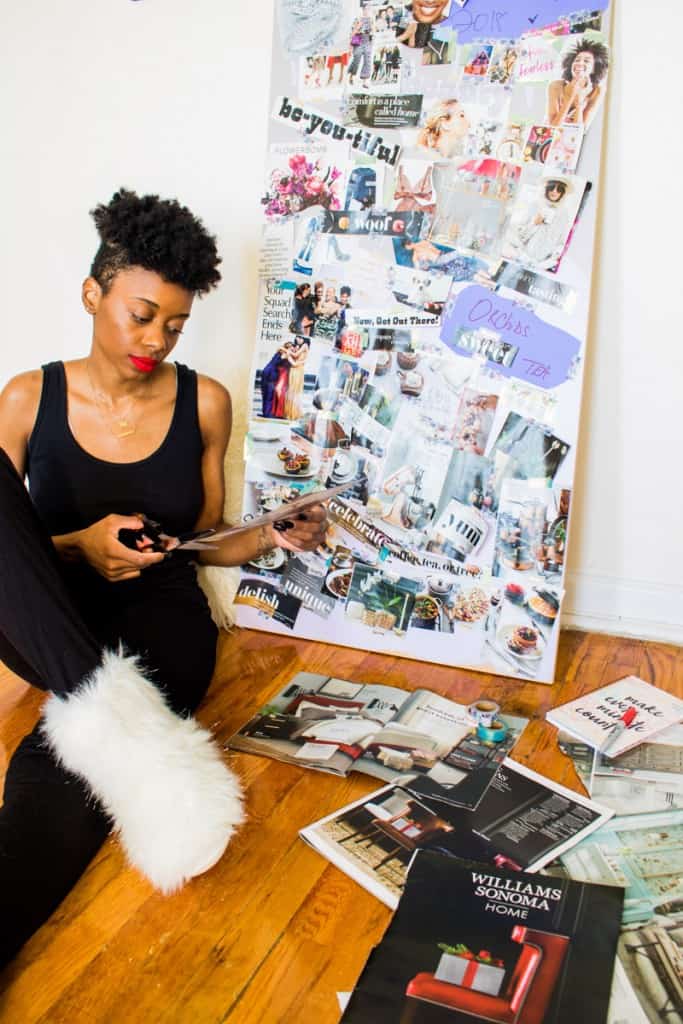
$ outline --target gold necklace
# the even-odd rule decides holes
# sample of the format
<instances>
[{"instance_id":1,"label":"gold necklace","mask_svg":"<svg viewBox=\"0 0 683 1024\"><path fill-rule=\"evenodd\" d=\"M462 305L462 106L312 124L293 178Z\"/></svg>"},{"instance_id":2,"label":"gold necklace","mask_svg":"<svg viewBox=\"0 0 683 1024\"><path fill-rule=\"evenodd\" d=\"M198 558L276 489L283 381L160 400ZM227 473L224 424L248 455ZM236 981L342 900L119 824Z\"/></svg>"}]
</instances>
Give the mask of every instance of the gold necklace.
<instances>
[{"instance_id":1,"label":"gold necklace","mask_svg":"<svg viewBox=\"0 0 683 1024\"><path fill-rule=\"evenodd\" d=\"M131 397L123 416L119 413L114 414L111 397L95 387L90 373L89 366L86 360L85 367L92 395L101 417L114 437L120 440L124 439L136 433L137 425L130 415L136 404L135 399ZM107 416L103 415L106 410Z\"/></svg>"}]
</instances>

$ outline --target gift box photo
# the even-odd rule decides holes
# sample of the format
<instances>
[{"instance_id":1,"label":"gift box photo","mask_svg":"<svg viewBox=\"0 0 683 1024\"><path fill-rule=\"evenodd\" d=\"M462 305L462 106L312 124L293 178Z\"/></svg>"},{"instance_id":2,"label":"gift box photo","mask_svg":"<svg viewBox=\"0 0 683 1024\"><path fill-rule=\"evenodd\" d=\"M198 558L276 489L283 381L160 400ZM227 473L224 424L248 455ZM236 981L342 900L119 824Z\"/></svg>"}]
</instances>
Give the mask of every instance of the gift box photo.
<instances>
[{"instance_id":1,"label":"gift box photo","mask_svg":"<svg viewBox=\"0 0 683 1024\"><path fill-rule=\"evenodd\" d=\"M434 977L438 980L495 996L499 994L505 977L506 969L503 961L494 957L487 951L483 950L475 955L463 943L452 947L440 942L439 947L442 952Z\"/></svg>"}]
</instances>

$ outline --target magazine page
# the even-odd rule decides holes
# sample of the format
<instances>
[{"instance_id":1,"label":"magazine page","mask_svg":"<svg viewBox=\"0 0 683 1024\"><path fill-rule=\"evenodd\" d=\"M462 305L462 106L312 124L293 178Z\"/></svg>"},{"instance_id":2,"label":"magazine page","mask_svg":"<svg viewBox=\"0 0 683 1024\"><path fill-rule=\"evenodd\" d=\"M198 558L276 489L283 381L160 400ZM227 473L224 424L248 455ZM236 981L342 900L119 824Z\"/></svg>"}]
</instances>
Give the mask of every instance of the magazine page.
<instances>
[{"instance_id":1,"label":"magazine page","mask_svg":"<svg viewBox=\"0 0 683 1024\"><path fill-rule=\"evenodd\" d=\"M311 824L300 831L301 838L333 864L392 909L396 908L404 884L412 849L404 857L394 843L394 852L383 843L383 834L378 824L412 811L410 794L392 785L388 785ZM406 816L405 822L406 842L411 838L407 834L412 825Z\"/></svg>"},{"instance_id":2,"label":"magazine page","mask_svg":"<svg viewBox=\"0 0 683 1024\"><path fill-rule=\"evenodd\" d=\"M656 914L666 914L677 908L676 912L683 912L683 809L650 814L637 814L615 817L598 832L584 840L575 848L560 855L560 861L572 878L625 886L624 923L648 920Z\"/></svg>"},{"instance_id":3,"label":"magazine page","mask_svg":"<svg viewBox=\"0 0 683 1024\"><path fill-rule=\"evenodd\" d=\"M548 720L559 728L576 736L600 751L609 740L612 730L620 727L622 717L627 713L635 715L626 728L619 732L609 746L609 759L615 758L682 720L683 716L683 700L672 695L635 676L629 676L549 711L546 716Z\"/></svg>"},{"instance_id":4,"label":"magazine page","mask_svg":"<svg viewBox=\"0 0 683 1024\"><path fill-rule=\"evenodd\" d=\"M659 782L678 782L683 786L683 724L676 724L653 736L651 740L643 743L622 754L612 757L596 754L594 772L596 776L620 777L625 776L635 780Z\"/></svg>"},{"instance_id":5,"label":"magazine page","mask_svg":"<svg viewBox=\"0 0 683 1024\"><path fill-rule=\"evenodd\" d=\"M648 1024L649 1019L642 1008L637 995L627 976L619 959L615 963L607 1024Z\"/></svg>"},{"instance_id":6,"label":"magazine page","mask_svg":"<svg viewBox=\"0 0 683 1024\"><path fill-rule=\"evenodd\" d=\"M639 781L628 777L612 777L601 775L593 778L591 797L611 808L616 815L641 814L678 809L683 809L683 782L676 776L677 781L672 783L666 782Z\"/></svg>"},{"instance_id":7,"label":"magazine page","mask_svg":"<svg viewBox=\"0 0 683 1024\"><path fill-rule=\"evenodd\" d=\"M500 714L495 729L488 729L489 738L477 735L477 723L464 705L425 690L410 692L379 684L364 684L313 673L299 673L228 741L229 747L343 775L353 768L387 781L421 775L429 793L456 806L475 807L488 787L498 767L529 720Z\"/></svg>"},{"instance_id":8,"label":"magazine page","mask_svg":"<svg viewBox=\"0 0 683 1024\"><path fill-rule=\"evenodd\" d=\"M506 759L475 812L453 807L423 796L421 778L390 785L306 827L300 835L325 856L389 906L395 907L403 888L412 855L418 849L435 849L442 853L476 860L487 864L519 870L536 870L608 820L612 812Z\"/></svg>"},{"instance_id":9,"label":"magazine page","mask_svg":"<svg viewBox=\"0 0 683 1024\"><path fill-rule=\"evenodd\" d=\"M507 758L498 771L484 799L468 821L472 832L483 840L497 864L506 864L518 870L526 869L537 870L604 824L613 814L610 810Z\"/></svg>"},{"instance_id":10,"label":"magazine page","mask_svg":"<svg viewBox=\"0 0 683 1024\"><path fill-rule=\"evenodd\" d=\"M594 799L608 806L618 815L663 811L683 807L683 727L676 725L666 730L653 739L613 759L602 756L588 745L566 733L558 732L558 744L563 753L571 759L578 774L589 795Z\"/></svg>"},{"instance_id":11,"label":"magazine page","mask_svg":"<svg viewBox=\"0 0 683 1024\"><path fill-rule=\"evenodd\" d=\"M370 1021L380 1024L411 1020L411 1024L462 1024L474 1020L521 1020L542 1024L604 1024L607 1018L623 895L611 886L591 886L496 868L423 850L415 856L397 912L359 980L342 1020L351 1024Z\"/></svg>"},{"instance_id":12,"label":"magazine page","mask_svg":"<svg viewBox=\"0 0 683 1024\"><path fill-rule=\"evenodd\" d=\"M622 928L618 950L619 961L649 1021L660 1023L662 1007L669 1008L665 1020L679 1020L683 1009L681 989L681 965L683 961L683 810L671 810L666 812L615 817L606 826L560 858L562 872L572 879L625 887L625 895Z\"/></svg>"},{"instance_id":13,"label":"magazine page","mask_svg":"<svg viewBox=\"0 0 683 1024\"><path fill-rule=\"evenodd\" d=\"M303 672L298 674L228 741L229 748L263 755L296 764L342 775L348 772L362 753L362 741L376 733L394 716L409 695L406 691L390 686L358 683L325 675Z\"/></svg>"},{"instance_id":14,"label":"magazine page","mask_svg":"<svg viewBox=\"0 0 683 1024\"><path fill-rule=\"evenodd\" d=\"M272 58L267 157L262 189L263 239L242 515L257 516L277 502L325 485L346 484L341 499L329 503L329 533L317 560L284 553L245 564L236 605L240 625L312 639L334 638L341 645L552 683L559 636L587 337L606 92L610 75L609 4L601 0L589 14L574 14L568 0L496 8L482 0L387 5L376 0L346 0L335 5L333 33L325 33L315 3L276 23Z\"/></svg>"},{"instance_id":15,"label":"magazine page","mask_svg":"<svg viewBox=\"0 0 683 1024\"><path fill-rule=\"evenodd\" d=\"M497 712L495 728L479 729L467 706L426 690L416 690L405 702L389 723L373 735L361 741L363 756L356 762L355 769L388 781L414 774L423 781L425 794L453 805L473 809L483 797L499 766L516 742L529 720Z\"/></svg>"}]
</instances>

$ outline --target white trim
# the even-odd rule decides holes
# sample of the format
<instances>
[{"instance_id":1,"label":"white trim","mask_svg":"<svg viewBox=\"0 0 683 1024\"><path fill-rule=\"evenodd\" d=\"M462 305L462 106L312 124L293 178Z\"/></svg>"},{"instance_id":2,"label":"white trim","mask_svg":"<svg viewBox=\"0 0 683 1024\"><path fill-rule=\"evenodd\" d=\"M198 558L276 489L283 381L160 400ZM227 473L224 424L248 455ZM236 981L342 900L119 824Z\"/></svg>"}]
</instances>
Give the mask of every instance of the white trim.
<instances>
[{"instance_id":1,"label":"white trim","mask_svg":"<svg viewBox=\"0 0 683 1024\"><path fill-rule=\"evenodd\" d=\"M568 572L566 579L566 594L563 607L562 626L683 645L683 584L665 584L644 580L625 580L619 577L587 572Z\"/></svg>"}]
</instances>

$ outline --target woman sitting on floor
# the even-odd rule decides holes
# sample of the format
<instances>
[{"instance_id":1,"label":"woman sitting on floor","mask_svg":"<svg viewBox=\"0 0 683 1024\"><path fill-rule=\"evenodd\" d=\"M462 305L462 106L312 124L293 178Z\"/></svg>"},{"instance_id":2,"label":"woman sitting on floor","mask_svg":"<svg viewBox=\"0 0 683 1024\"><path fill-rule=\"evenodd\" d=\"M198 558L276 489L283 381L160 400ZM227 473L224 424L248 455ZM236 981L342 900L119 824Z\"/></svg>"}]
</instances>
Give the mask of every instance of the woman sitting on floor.
<instances>
[{"instance_id":1,"label":"woman sitting on floor","mask_svg":"<svg viewBox=\"0 0 683 1024\"><path fill-rule=\"evenodd\" d=\"M220 279L215 241L197 219L176 201L122 191L93 212L102 241L81 294L93 326L91 350L86 358L52 363L12 379L0 399L0 658L27 682L54 693L46 703L42 722L21 742L9 765L0 817L0 964L7 961L60 903L113 827L118 830L128 857L161 891L171 891L216 863L242 816L240 789L206 732L189 717L205 695L214 669L217 634L190 553L155 551L146 537L132 549L121 543L118 531L142 529L141 513L160 522L170 536L218 525L224 506L223 464L231 426L230 397L222 385L168 359L191 312L194 296L206 294ZM267 526L225 541L199 559L217 565L239 565L278 545L297 551L314 549L324 536L325 509L317 505L282 535ZM21 478L28 475L30 498Z\"/></svg>"}]
</instances>

